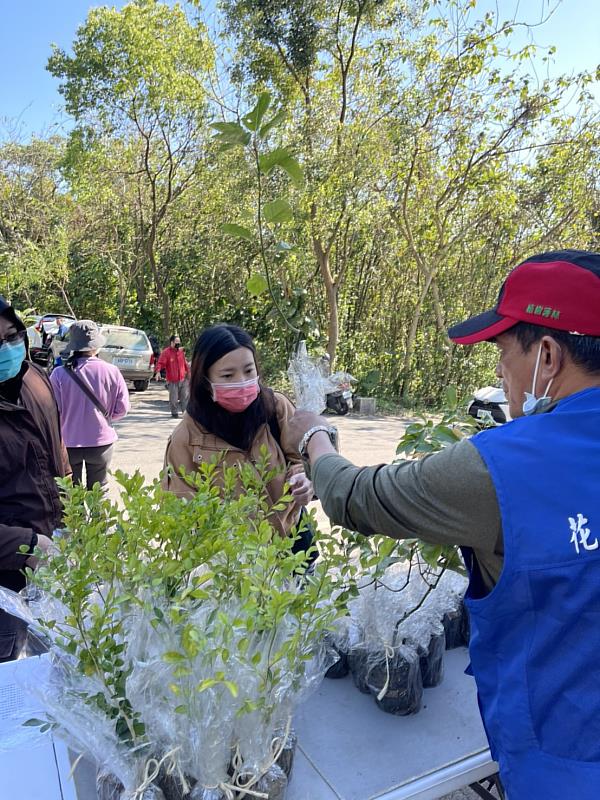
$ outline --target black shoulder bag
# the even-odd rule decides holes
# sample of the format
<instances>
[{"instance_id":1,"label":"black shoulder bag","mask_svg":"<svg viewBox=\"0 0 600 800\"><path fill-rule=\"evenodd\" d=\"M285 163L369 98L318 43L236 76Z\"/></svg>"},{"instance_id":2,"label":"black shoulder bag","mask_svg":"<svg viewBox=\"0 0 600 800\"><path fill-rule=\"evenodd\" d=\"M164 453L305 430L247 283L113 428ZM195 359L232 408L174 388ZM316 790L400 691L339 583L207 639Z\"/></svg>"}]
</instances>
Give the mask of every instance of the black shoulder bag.
<instances>
[{"instance_id":1,"label":"black shoulder bag","mask_svg":"<svg viewBox=\"0 0 600 800\"><path fill-rule=\"evenodd\" d=\"M74 371L74 367L71 365L65 365L65 371L84 393L106 420L107 422L111 423L111 417L107 410L93 393L91 389Z\"/></svg>"}]
</instances>

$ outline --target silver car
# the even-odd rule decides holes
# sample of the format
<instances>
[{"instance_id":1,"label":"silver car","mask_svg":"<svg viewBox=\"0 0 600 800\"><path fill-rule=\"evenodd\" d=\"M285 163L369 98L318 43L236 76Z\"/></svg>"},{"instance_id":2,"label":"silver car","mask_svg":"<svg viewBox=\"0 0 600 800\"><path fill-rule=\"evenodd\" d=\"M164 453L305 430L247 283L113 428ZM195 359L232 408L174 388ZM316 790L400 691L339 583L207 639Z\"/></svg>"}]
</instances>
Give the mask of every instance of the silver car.
<instances>
[{"instance_id":1,"label":"silver car","mask_svg":"<svg viewBox=\"0 0 600 800\"><path fill-rule=\"evenodd\" d=\"M27 328L29 343L29 351L31 360L43 367L50 373L62 351L67 346L68 330L76 318L63 314L46 314L42 316L34 316L35 322ZM63 319L67 332L60 336L56 321L59 317Z\"/></svg>"},{"instance_id":2,"label":"silver car","mask_svg":"<svg viewBox=\"0 0 600 800\"><path fill-rule=\"evenodd\" d=\"M125 380L132 381L136 391L145 391L153 374L151 363L153 352L149 339L144 331L128 327L113 325L102 325L99 330L106 339L106 344L98 351L98 357L116 366L121 372Z\"/></svg>"}]
</instances>

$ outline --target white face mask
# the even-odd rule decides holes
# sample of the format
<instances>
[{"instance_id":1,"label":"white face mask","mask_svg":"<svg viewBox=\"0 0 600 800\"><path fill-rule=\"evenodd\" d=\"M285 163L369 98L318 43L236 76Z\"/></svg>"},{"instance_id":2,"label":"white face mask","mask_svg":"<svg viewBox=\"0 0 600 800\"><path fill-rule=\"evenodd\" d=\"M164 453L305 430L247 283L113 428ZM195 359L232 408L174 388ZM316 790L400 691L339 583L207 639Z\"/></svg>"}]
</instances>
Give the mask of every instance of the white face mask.
<instances>
[{"instance_id":1,"label":"white face mask","mask_svg":"<svg viewBox=\"0 0 600 800\"><path fill-rule=\"evenodd\" d=\"M525 400L522 406L523 413L526 415L531 415L537 410L550 404L552 400L548 393L553 381L553 377L548 383L542 397L537 398L535 393L538 371L541 357L542 343L540 343L535 365L531 392L524 392L525 396Z\"/></svg>"}]
</instances>

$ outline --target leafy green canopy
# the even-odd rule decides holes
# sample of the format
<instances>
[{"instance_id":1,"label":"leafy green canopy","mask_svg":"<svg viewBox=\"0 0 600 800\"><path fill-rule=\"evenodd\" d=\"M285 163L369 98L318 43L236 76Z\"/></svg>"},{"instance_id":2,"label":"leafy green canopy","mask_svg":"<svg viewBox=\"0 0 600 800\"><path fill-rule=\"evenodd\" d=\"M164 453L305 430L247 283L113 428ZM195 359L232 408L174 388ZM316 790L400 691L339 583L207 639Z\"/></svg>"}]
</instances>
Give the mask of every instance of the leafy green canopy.
<instances>
[{"instance_id":1,"label":"leafy green canopy","mask_svg":"<svg viewBox=\"0 0 600 800\"><path fill-rule=\"evenodd\" d=\"M205 101L204 76L213 59L212 51L205 37L205 30L201 24L190 25L180 4L172 6L150 0L137 0L124 6L122 10L106 7L91 9L85 24L78 29L71 56L56 46L48 64L50 73L61 80L60 91L65 99L66 110L78 121L100 121L108 129L118 129L124 117L134 121L139 114L156 116L166 113L172 115L174 124L182 110L187 114L202 114Z\"/></svg>"}]
</instances>

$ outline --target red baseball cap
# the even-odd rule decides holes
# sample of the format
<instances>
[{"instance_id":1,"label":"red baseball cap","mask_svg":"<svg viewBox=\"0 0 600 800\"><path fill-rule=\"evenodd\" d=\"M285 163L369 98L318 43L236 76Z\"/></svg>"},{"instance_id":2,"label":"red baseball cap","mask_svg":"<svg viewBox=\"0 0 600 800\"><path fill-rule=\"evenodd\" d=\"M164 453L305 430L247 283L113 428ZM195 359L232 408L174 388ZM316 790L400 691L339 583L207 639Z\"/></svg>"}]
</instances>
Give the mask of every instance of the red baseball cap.
<instances>
[{"instance_id":1,"label":"red baseball cap","mask_svg":"<svg viewBox=\"0 0 600 800\"><path fill-rule=\"evenodd\" d=\"M460 344L472 344L491 339L507 330L519 322L523 322L583 335L600 336L600 254L581 250L563 250L544 253L527 259L512 270L501 287L497 304L494 308L451 327L448 331L449 338Z\"/></svg>"}]
</instances>

